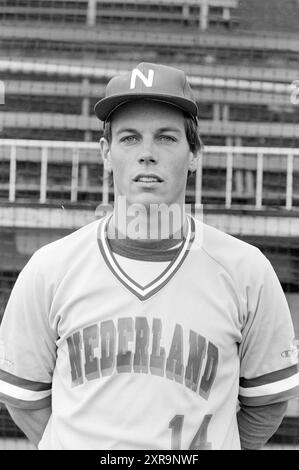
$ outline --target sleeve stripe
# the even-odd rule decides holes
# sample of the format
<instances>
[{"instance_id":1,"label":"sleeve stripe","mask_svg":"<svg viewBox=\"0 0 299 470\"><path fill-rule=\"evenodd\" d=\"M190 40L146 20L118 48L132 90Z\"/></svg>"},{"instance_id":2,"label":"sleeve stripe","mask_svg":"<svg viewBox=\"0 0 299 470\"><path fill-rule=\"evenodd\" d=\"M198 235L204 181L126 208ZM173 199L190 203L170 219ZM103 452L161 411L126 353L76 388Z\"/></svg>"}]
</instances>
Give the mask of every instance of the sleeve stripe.
<instances>
[{"instance_id":1,"label":"sleeve stripe","mask_svg":"<svg viewBox=\"0 0 299 470\"><path fill-rule=\"evenodd\" d=\"M8 405L9 405L13 406L17 408L28 409L39 409L46 408L50 406L51 406L51 395L41 399L33 401L27 401L14 398L10 396L8 396L0 392L0 401Z\"/></svg>"},{"instance_id":2,"label":"sleeve stripe","mask_svg":"<svg viewBox=\"0 0 299 470\"><path fill-rule=\"evenodd\" d=\"M298 372L298 363L287 368L282 369L263 375L250 379L240 378L240 385L242 388L253 387L275 382L290 377Z\"/></svg>"},{"instance_id":3,"label":"sleeve stripe","mask_svg":"<svg viewBox=\"0 0 299 470\"><path fill-rule=\"evenodd\" d=\"M5 371L0 369L0 381L6 382L9 384L13 385L29 390L36 391L40 391L47 390L51 389L51 383L37 382L21 378Z\"/></svg>"},{"instance_id":4,"label":"sleeve stripe","mask_svg":"<svg viewBox=\"0 0 299 470\"><path fill-rule=\"evenodd\" d=\"M0 394L2 393L7 396L10 397L20 400L29 401L33 401L42 399L49 395L51 395L51 389L39 391L34 391L19 387L0 380Z\"/></svg>"},{"instance_id":5,"label":"sleeve stripe","mask_svg":"<svg viewBox=\"0 0 299 470\"><path fill-rule=\"evenodd\" d=\"M239 387L239 392L240 396L247 397L256 397L275 394L283 392L293 388L299 386L299 373L294 374L292 376L282 380L267 384L259 386L247 388Z\"/></svg>"},{"instance_id":6,"label":"sleeve stripe","mask_svg":"<svg viewBox=\"0 0 299 470\"><path fill-rule=\"evenodd\" d=\"M258 406L271 404L280 402L292 399L293 398L298 397L299 393L299 385L295 387L286 391L276 394L269 395L265 396L253 397L249 397L239 396L240 403L249 406Z\"/></svg>"}]
</instances>

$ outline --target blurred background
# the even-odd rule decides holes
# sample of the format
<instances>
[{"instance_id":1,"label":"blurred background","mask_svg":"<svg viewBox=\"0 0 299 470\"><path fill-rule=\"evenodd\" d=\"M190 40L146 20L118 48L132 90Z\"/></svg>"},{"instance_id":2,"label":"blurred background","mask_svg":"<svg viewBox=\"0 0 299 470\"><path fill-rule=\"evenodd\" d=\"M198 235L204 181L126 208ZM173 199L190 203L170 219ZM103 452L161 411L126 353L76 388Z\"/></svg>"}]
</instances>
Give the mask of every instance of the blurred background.
<instances>
[{"instance_id":1,"label":"blurred background","mask_svg":"<svg viewBox=\"0 0 299 470\"><path fill-rule=\"evenodd\" d=\"M75 230L99 216L98 206L113 201L113 189L102 167L98 146L103 129L93 113L93 105L103 96L106 83L116 73L125 72L141 61L155 62L176 66L185 70L193 87L200 110L200 129L205 151L196 175L188 181L187 202L203 204L205 222L259 247L273 264L289 303L298 340L299 336L299 20L299 0L24 0L0 0L0 319L3 313L11 290L20 271L36 249ZM299 449L299 399L289 402L288 414L265 449ZM9 417L4 405L0 405L0 449L29 449L33 448Z\"/></svg>"}]
</instances>

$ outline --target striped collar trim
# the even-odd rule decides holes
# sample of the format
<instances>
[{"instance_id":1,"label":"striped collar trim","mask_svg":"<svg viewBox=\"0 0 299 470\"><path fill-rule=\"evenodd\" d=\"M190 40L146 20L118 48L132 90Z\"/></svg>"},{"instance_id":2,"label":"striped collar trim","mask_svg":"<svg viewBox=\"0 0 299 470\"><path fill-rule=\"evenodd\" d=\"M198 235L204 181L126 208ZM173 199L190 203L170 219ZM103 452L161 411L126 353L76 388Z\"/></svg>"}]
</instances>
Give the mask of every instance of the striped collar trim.
<instances>
[{"instance_id":1,"label":"striped collar trim","mask_svg":"<svg viewBox=\"0 0 299 470\"><path fill-rule=\"evenodd\" d=\"M184 239L179 240L175 240L176 244L171 243L171 246L167 248L167 244L162 242L161 245L157 244L149 248L149 247L140 246L137 242L135 246L131 244L131 240L127 246L126 241L127 240L119 242L120 241L108 239L108 242L111 250L114 254L122 256L131 259L143 261L162 262L170 262L175 257L179 250Z\"/></svg>"},{"instance_id":2,"label":"striped collar trim","mask_svg":"<svg viewBox=\"0 0 299 470\"><path fill-rule=\"evenodd\" d=\"M151 282L145 286L139 284L125 273L117 262L109 245L107 237L107 228L111 214L102 220L98 228L98 244L102 255L108 267L119 281L131 292L139 298L139 300L145 301L151 297L164 287L175 274L186 258L189 252L191 246L194 240L195 232L195 223L193 218L187 218L188 225L187 230L186 237L176 255L163 272Z\"/></svg>"}]
</instances>

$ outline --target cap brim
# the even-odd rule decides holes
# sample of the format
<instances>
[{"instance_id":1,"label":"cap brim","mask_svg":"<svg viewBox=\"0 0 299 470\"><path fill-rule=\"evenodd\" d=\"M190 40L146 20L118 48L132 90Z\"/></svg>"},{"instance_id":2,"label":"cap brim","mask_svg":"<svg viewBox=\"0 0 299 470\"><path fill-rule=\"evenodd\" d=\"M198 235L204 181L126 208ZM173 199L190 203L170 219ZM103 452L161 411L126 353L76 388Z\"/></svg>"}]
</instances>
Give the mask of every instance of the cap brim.
<instances>
[{"instance_id":1,"label":"cap brim","mask_svg":"<svg viewBox=\"0 0 299 470\"><path fill-rule=\"evenodd\" d=\"M94 110L97 117L102 121L106 121L111 114L120 106L123 104L140 99L145 100L152 100L166 103L175 106L185 112L196 118L198 117L198 109L196 104L190 100L183 98L175 96L162 94L154 94L141 93L137 94L116 95L102 99L95 104Z\"/></svg>"}]
</instances>

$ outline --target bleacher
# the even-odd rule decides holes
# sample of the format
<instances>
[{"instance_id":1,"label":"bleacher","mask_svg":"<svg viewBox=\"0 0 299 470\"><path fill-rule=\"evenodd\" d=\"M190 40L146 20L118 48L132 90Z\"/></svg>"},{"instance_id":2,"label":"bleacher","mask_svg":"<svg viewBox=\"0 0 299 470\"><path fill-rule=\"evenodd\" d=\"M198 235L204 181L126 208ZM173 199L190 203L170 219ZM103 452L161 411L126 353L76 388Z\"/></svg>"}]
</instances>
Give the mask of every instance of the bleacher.
<instances>
[{"instance_id":1,"label":"bleacher","mask_svg":"<svg viewBox=\"0 0 299 470\"><path fill-rule=\"evenodd\" d=\"M6 82L6 106L0 112L0 120L3 138L35 138L70 140L94 140L98 135L99 127L93 116L93 105L103 94L105 83L115 71L125 71L140 60L177 64L187 72L194 84L200 110L202 136L207 144L298 146L299 109L290 103L290 84L297 78L299 41L295 34L290 34L280 38L275 34L259 35L245 29L244 11L249 6L234 0L156 0L136 2L132 1L32 1L4 1L1 9L0 62L0 75ZM217 18L236 20L226 28L213 28ZM176 24L179 17L182 21L181 25ZM133 25L126 23L129 18Z\"/></svg>"},{"instance_id":2,"label":"bleacher","mask_svg":"<svg viewBox=\"0 0 299 470\"><path fill-rule=\"evenodd\" d=\"M206 149L197 177L189 180L187 198L189 202L202 202L207 210L206 220L260 247L273 263L288 298L299 336L298 306L299 278L298 261L299 153L299 107L291 103L291 83L298 79L299 51L299 3L292 0L274 0L146 0L7 0L0 2L0 79L5 86L5 103L0 105L0 232L2 264L0 275L0 317L3 311L13 284L20 270L35 249L69 232L90 219L99 203L112 200L113 188L108 186L96 147L102 130L93 113L94 103L103 96L106 83L117 72L124 72L140 61L158 62L180 67L186 71L193 86L200 111L200 130ZM20 435L5 414L0 414L0 436ZM288 420L299 415L298 402L291 405ZM281 430L283 436L293 432L294 420Z\"/></svg>"},{"instance_id":3,"label":"bleacher","mask_svg":"<svg viewBox=\"0 0 299 470\"><path fill-rule=\"evenodd\" d=\"M106 23L131 23L135 26L145 23L150 24L168 24L172 26L183 25L189 26L193 24L202 29L206 29L216 24L228 27L237 20L233 13L238 5L238 0L140 0L136 2L132 0L87 0L83 1L65 0L28 0L9 0L3 2L0 19L7 21L30 21L47 22L51 21L67 23L82 23L91 26Z\"/></svg>"}]
</instances>

